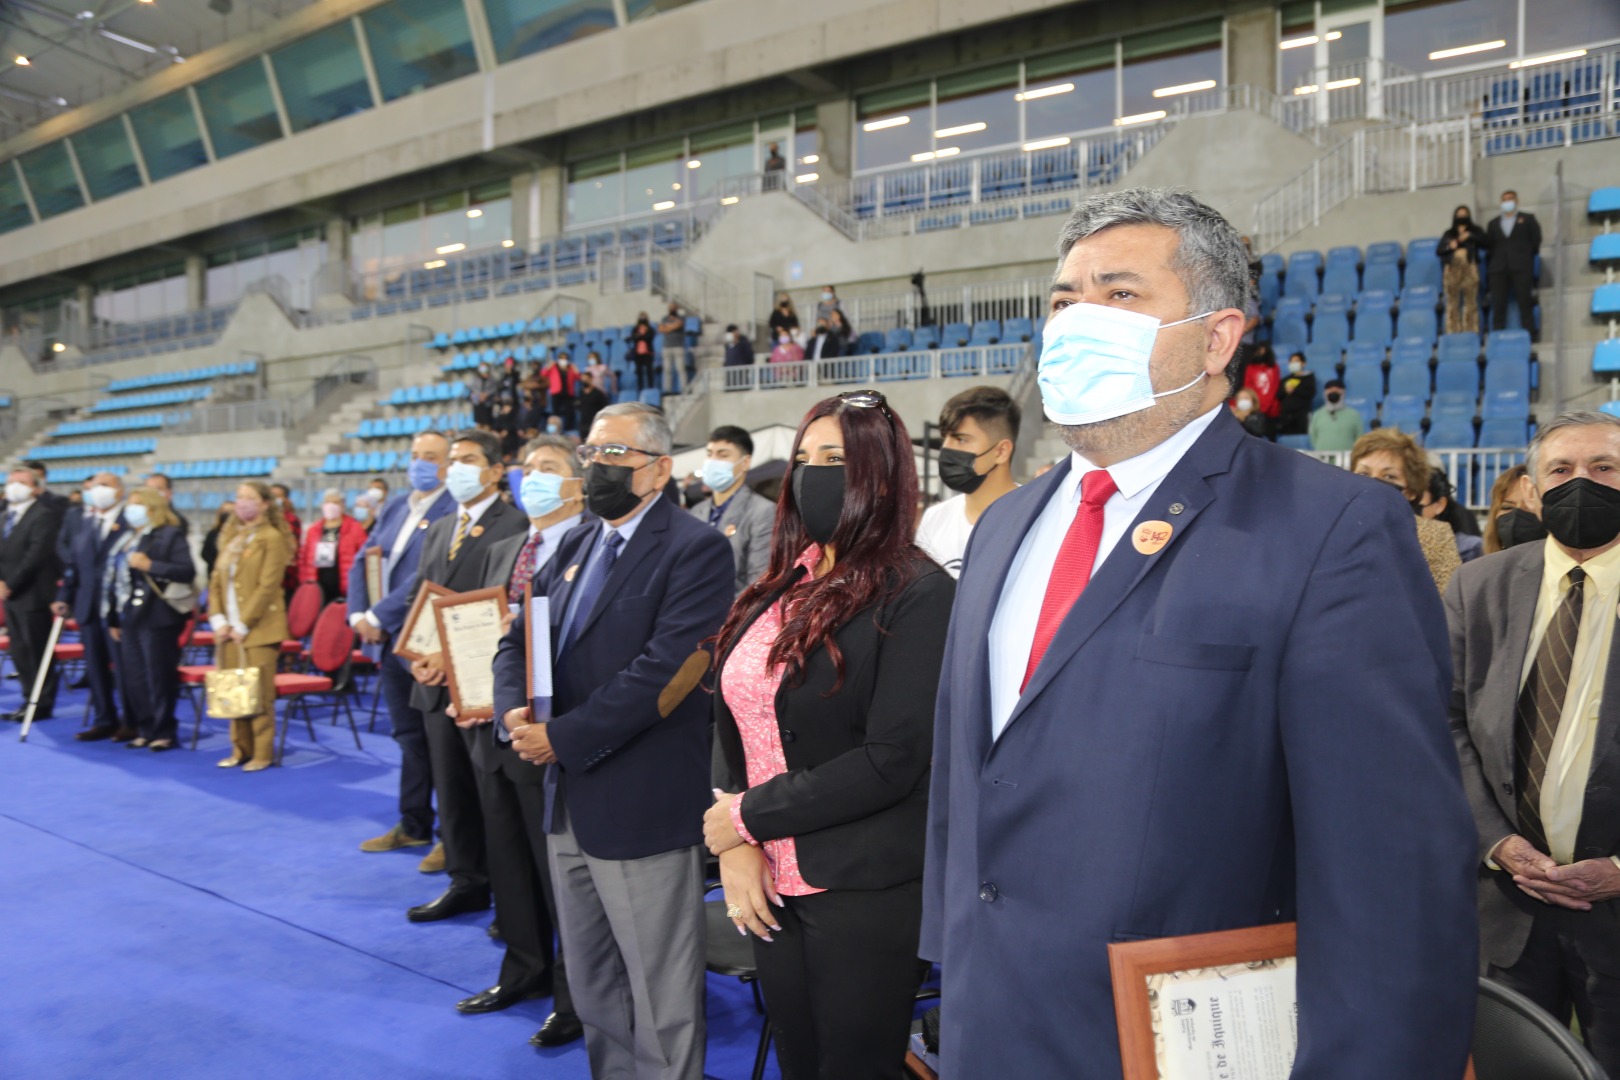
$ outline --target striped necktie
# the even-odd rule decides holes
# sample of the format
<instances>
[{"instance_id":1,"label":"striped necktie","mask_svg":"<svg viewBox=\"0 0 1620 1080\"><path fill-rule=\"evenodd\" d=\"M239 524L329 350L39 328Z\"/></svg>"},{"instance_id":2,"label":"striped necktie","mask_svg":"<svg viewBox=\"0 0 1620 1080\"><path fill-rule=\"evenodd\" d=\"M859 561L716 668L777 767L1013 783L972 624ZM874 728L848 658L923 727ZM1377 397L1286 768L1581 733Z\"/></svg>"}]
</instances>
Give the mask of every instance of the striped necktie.
<instances>
[{"instance_id":1,"label":"striped necktie","mask_svg":"<svg viewBox=\"0 0 1620 1080\"><path fill-rule=\"evenodd\" d=\"M448 553L448 560L453 562L456 558L459 551L466 537L470 520L470 514L464 510L459 517L457 529Z\"/></svg>"},{"instance_id":2,"label":"striped necktie","mask_svg":"<svg viewBox=\"0 0 1620 1080\"><path fill-rule=\"evenodd\" d=\"M508 599L511 605L521 604L524 587L533 579L536 555L543 542L543 532L536 531L524 544L514 565L514 571L509 582Z\"/></svg>"},{"instance_id":3,"label":"striped necktie","mask_svg":"<svg viewBox=\"0 0 1620 1080\"><path fill-rule=\"evenodd\" d=\"M1518 832L1544 853L1549 849L1541 814L1541 793L1552 748L1564 709L1583 610L1583 584L1587 573L1578 566L1568 573L1569 585L1543 637L1518 701L1515 732Z\"/></svg>"}]
</instances>

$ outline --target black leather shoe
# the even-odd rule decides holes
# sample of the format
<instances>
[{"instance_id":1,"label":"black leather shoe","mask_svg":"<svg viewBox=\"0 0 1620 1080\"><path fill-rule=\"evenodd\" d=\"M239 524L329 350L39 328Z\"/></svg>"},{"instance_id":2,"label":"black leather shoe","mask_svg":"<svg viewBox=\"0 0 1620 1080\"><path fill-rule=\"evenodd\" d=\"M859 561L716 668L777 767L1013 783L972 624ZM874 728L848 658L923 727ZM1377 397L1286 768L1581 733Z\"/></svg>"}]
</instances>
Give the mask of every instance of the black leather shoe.
<instances>
[{"instance_id":1,"label":"black leather shoe","mask_svg":"<svg viewBox=\"0 0 1620 1080\"><path fill-rule=\"evenodd\" d=\"M454 885L435 899L407 910L407 918L413 922L428 922L442 920L459 914L476 912L488 909L491 902L489 890Z\"/></svg>"},{"instance_id":2,"label":"black leather shoe","mask_svg":"<svg viewBox=\"0 0 1620 1080\"><path fill-rule=\"evenodd\" d=\"M510 987L498 984L456 1003L456 1009L463 1014L480 1014L503 1010L525 999L544 996L544 988L519 985Z\"/></svg>"},{"instance_id":3,"label":"black leather shoe","mask_svg":"<svg viewBox=\"0 0 1620 1080\"><path fill-rule=\"evenodd\" d=\"M530 1040L531 1045L548 1048L562 1046L577 1040L583 1036L583 1026L578 1017L572 1014L552 1013L547 1018L540 1029Z\"/></svg>"},{"instance_id":4,"label":"black leather shoe","mask_svg":"<svg viewBox=\"0 0 1620 1080\"><path fill-rule=\"evenodd\" d=\"M487 930L487 935L492 939L499 941L504 941L504 939L498 921L492 921Z\"/></svg>"}]
</instances>

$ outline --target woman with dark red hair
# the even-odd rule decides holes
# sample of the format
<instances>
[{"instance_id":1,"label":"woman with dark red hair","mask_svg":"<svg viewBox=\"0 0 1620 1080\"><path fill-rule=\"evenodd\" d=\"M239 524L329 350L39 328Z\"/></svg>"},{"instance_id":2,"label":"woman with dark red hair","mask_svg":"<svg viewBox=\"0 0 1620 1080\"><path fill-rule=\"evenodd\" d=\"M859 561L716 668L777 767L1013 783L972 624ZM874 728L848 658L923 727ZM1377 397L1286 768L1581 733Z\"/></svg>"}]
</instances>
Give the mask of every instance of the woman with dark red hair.
<instances>
[{"instance_id":1,"label":"woman with dark red hair","mask_svg":"<svg viewBox=\"0 0 1620 1080\"><path fill-rule=\"evenodd\" d=\"M920 972L917 954L934 703L956 583L912 543L918 484L911 441L902 422L877 391L859 391L824 400L812 408L799 427L792 476L779 497L768 572L738 598L717 640L715 771L716 802L705 816L705 842L719 858L728 914L741 933L753 932L760 984L768 1001L781 1071L786 1079L900 1077Z\"/></svg>"}]
</instances>

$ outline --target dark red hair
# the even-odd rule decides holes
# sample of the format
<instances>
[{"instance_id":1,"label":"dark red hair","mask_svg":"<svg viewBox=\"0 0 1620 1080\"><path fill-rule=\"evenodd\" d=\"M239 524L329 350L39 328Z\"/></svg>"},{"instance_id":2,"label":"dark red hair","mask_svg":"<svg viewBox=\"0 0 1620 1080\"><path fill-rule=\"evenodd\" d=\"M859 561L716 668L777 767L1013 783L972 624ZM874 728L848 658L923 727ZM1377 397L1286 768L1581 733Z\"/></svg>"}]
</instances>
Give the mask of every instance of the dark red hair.
<instances>
[{"instance_id":1,"label":"dark red hair","mask_svg":"<svg viewBox=\"0 0 1620 1080\"><path fill-rule=\"evenodd\" d=\"M768 571L738 597L718 635L717 653L722 655L737 641L754 611L767 598L786 588L785 621L768 657L770 665L786 665L785 680L792 686L802 681L807 657L825 644L837 672L836 690L844 675L844 660L832 634L860 611L893 598L910 582L918 552L913 542L919 487L912 445L903 421L886 405L859 408L833 396L814 405L800 423L794 443L796 455L809 425L822 417L835 416L842 432L845 463L845 495L839 522L830 543L836 553L836 566L820 581L797 571L796 564L811 543L794 499L791 471L782 485L772 538Z\"/></svg>"}]
</instances>

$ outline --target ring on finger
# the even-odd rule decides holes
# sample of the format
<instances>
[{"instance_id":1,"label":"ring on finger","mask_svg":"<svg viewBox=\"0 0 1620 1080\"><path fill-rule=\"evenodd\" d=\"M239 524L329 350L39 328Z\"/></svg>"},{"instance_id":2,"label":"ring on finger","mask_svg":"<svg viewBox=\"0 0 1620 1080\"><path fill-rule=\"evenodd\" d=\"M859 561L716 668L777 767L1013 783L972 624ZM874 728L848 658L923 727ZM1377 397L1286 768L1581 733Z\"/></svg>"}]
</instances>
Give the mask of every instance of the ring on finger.
<instances>
[{"instance_id":1,"label":"ring on finger","mask_svg":"<svg viewBox=\"0 0 1620 1080\"><path fill-rule=\"evenodd\" d=\"M732 904L728 904L726 908L726 917L733 920L742 918L744 913L743 909L740 905Z\"/></svg>"}]
</instances>

